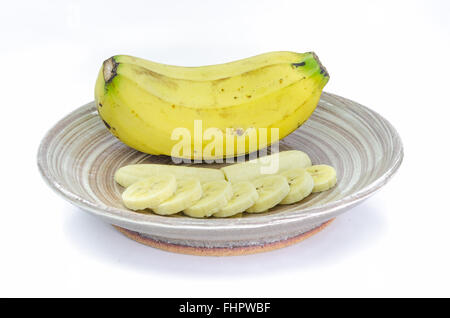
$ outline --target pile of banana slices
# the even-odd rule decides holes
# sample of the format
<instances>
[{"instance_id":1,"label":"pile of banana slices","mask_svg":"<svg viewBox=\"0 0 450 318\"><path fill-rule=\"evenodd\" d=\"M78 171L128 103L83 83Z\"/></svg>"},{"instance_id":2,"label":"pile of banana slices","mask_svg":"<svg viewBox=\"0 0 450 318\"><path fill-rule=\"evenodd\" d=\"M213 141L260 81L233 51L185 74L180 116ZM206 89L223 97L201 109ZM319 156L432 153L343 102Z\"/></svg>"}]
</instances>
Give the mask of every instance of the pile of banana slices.
<instances>
[{"instance_id":1,"label":"pile of banana slices","mask_svg":"<svg viewBox=\"0 0 450 318\"><path fill-rule=\"evenodd\" d=\"M120 168L116 173L114 177L117 182L126 188L122 195L123 202L126 207L134 211L149 209L160 215L171 215L181 212L188 216L197 218L210 217L230 217L238 215L243 212L254 213L264 212L279 204L291 204L299 202L312 193L325 191L335 186L337 181L335 168L327 165L312 165L308 156L301 151L291 150L264 157L264 161L257 159L216 169L154 164L144 164L130 165ZM262 166L270 164L270 160L276 160L278 168L275 174L262 174Z\"/></svg>"}]
</instances>

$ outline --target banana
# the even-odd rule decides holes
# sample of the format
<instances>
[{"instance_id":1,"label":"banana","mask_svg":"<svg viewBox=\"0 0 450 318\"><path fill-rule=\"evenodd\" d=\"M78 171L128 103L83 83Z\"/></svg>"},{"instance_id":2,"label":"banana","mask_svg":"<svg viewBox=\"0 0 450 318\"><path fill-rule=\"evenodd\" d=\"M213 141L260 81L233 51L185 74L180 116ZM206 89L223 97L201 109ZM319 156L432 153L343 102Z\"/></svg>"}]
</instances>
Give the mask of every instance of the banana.
<instances>
[{"instance_id":1,"label":"banana","mask_svg":"<svg viewBox=\"0 0 450 318\"><path fill-rule=\"evenodd\" d=\"M312 193L325 191L335 186L337 179L336 172L334 168L330 166L326 165L314 165L305 169L312 177L314 181L314 187Z\"/></svg>"},{"instance_id":2,"label":"banana","mask_svg":"<svg viewBox=\"0 0 450 318\"><path fill-rule=\"evenodd\" d=\"M314 185L314 181L312 177L305 169L301 168L294 168L280 173L280 175L286 177L290 188L288 195L279 203L282 204L291 204L300 201L306 197L312 192Z\"/></svg>"},{"instance_id":3,"label":"banana","mask_svg":"<svg viewBox=\"0 0 450 318\"><path fill-rule=\"evenodd\" d=\"M251 182L245 181L232 184L233 195L226 205L220 211L213 214L214 217L226 217L233 216L242 212L254 205L259 196L254 185Z\"/></svg>"},{"instance_id":4,"label":"banana","mask_svg":"<svg viewBox=\"0 0 450 318\"><path fill-rule=\"evenodd\" d=\"M227 180L231 182L250 181L266 174L277 174L283 171L293 168L305 168L311 166L311 161L308 155L302 151L294 150L290 150L277 153L245 162L231 165L221 168Z\"/></svg>"},{"instance_id":5,"label":"banana","mask_svg":"<svg viewBox=\"0 0 450 318\"><path fill-rule=\"evenodd\" d=\"M172 196L176 190L177 186L176 178L172 175L166 173L165 175L153 176L139 181L129 186L122 194L122 199L125 206L130 209L135 210L140 210L148 208L153 208Z\"/></svg>"},{"instance_id":6,"label":"banana","mask_svg":"<svg viewBox=\"0 0 450 318\"><path fill-rule=\"evenodd\" d=\"M192 159L212 159L237 156L263 148L287 135L299 127L313 112L319 100L323 88L330 78L314 53L271 52L242 60L218 65L198 67L182 67L165 65L129 56L119 55L111 57L103 63L96 82L95 95L99 115L111 133L129 146L143 152L158 155L173 155L172 151L179 143L180 136L172 133L178 128L183 128L187 131L188 151L177 153L177 157ZM205 137L208 130L215 137L212 149L208 148L212 144ZM270 130L264 134L266 128L277 128L279 133L274 133ZM196 128L194 120L201 120L200 126ZM200 147L195 146L196 141Z\"/></svg>"},{"instance_id":7,"label":"banana","mask_svg":"<svg viewBox=\"0 0 450 318\"><path fill-rule=\"evenodd\" d=\"M273 207L281 202L288 194L290 190L286 177L278 175L272 175L259 178L253 181L254 186L255 186L259 196L254 205L247 209L246 212L256 213L263 212Z\"/></svg>"},{"instance_id":8,"label":"banana","mask_svg":"<svg viewBox=\"0 0 450 318\"><path fill-rule=\"evenodd\" d=\"M177 188L174 194L168 199L152 209L156 214L165 215L169 215L174 214L180 212L189 207L193 205L201 198L202 194L202 188L200 183L198 179L194 178L185 178L187 179L182 179L177 182Z\"/></svg>"},{"instance_id":9,"label":"banana","mask_svg":"<svg viewBox=\"0 0 450 318\"><path fill-rule=\"evenodd\" d=\"M135 164L133 165L129 165L119 168L115 173L114 180L122 186L127 187L140 180L151 176L158 175L171 174L175 176L178 181L184 178L198 178L201 183L217 180L224 180L224 175L219 169L189 167L183 166L156 164Z\"/></svg>"},{"instance_id":10,"label":"banana","mask_svg":"<svg viewBox=\"0 0 450 318\"><path fill-rule=\"evenodd\" d=\"M203 217L208 217L217 212L226 205L232 196L232 188L230 183L226 181L220 180L208 182L202 185L202 195L201 199L191 206L183 211L183 213L189 216L198 218Z\"/></svg>"}]
</instances>

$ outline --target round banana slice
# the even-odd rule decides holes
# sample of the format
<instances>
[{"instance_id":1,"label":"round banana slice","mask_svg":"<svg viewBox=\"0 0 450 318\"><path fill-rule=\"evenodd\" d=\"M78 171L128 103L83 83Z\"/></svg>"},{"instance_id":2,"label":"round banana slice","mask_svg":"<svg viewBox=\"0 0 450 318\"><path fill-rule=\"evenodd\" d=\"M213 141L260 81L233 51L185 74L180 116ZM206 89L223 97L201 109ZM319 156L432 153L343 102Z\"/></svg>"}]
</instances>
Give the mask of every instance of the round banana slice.
<instances>
[{"instance_id":1,"label":"round banana slice","mask_svg":"<svg viewBox=\"0 0 450 318\"><path fill-rule=\"evenodd\" d=\"M133 210L140 210L148 208L154 208L173 195L176 190L177 184L175 176L168 174L163 174L165 175L152 176L136 182L129 186L122 194L122 200L126 207Z\"/></svg>"},{"instance_id":2,"label":"round banana slice","mask_svg":"<svg viewBox=\"0 0 450 318\"><path fill-rule=\"evenodd\" d=\"M337 181L336 172L334 168L330 166L326 165L316 165L306 168L306 170L312 177L314 181L314 187L312 193L325 191L331 188L335 185Z\"/></svg>"},{"instance_id":3,"label":"round banana slice","mask_svg":"<svg viewBox=\"0 0 450 318\"><path fill-rule=\"evenodd\" d=\"M208 217L217 212L222 208L227 205L232 196L232 188L230 183L226 181L222 180L218 180L205 183L202 186L202 195L201 199L194 204L183 211L183 213L189 216L194 217Z\"/></svg>"},{"instance_id":4,"label":"round banana slice","mask_svg":"<svg viewBox=\"0 0 450 318\"><path fill-rule=\"evenodd\" d=\"M271 176L262 177L257 179L253 181L254 186L255 186L258 193L259 197L253 206L252 206L245 211L252 213L256 213L263 212L273 207L282 201L288 194L290 190L286 177L278 175L269 175Z\"/></svg>"},{"instance_id":5,"label":"round banana slice","mask_svg":"<svg viewBox=\"0 0 450 318\"><path fill-rule=\"evenodd\" d=\"M222 208L219 212L214 213L213 217L227 217L235 215L244 211L253 205L259 197L255 187L252 183L247 181L242 181L244 182L239 182L232 185L233 194L232 198L228 201L227 205Z\"/></svg>"},{"instance_id":6,"label":"round banana slice","mask_svg":"<svg viewBox=\"0 0 450 318\"><path fill-rule=\"evenodd\" d=\"M163 202L159 205L152 209L156 213L162 215L169 215L174 214L180 212L189 207L193 205L201 198L202 194L202 188L199 179L193 178L186 178L177 181L177 188L174 194L170 198Z\"/></svg>"},{"instance_id":7,"label":"round banana slice","mask_svg":"<svg viewBox=\"0 0 450 318\"><path fill-rule=\"evenodd\" d=\"M288 195L279 203L282 204L291 204L300 201L306 197L312 192L314 185L314 181L312 177L305 169L301 168L293 168L280 173L280 175L286 177L290 188Z\"/></svg>"}]
</instances>

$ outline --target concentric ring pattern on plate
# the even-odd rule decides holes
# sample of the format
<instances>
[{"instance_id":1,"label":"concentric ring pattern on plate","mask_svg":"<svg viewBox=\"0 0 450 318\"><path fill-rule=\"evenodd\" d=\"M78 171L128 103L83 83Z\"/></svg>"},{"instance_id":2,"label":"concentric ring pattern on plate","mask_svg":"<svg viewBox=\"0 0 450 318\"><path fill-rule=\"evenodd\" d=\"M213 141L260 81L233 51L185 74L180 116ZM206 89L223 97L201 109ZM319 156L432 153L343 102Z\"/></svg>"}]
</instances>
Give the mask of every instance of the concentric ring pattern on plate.
<instances>
[{"instance_id":1,"label":"concentric ring pattern on plate","mask_svg":"<svg viewBox=\"0 0 450 318\"><path fill-rule=\"evenodd\" d=\"M240 218L218 219L195 219L181 216L169 217L146 213L137 213L126 209L122 204L120 196L123 189L113 181L114 172L120 167L134 163L163 163L172 164L170 157L143 154L130 148L111 135L98 116L94 101L81 107L64 118L49 131L41 143L38 156L38 164L42 175L49 185L70 202L104 219L109 223L158 238L172 241L211 242L251 242L257 240L272 241L296 235L309 230L347 210L372 194L387 182L401 164L403 153L401 141L392 125L375 112L350 100L328 93L323 93L317 109L306 123L280 142L280 150L297 149L308 153L314 163L330 164L336 168L338 176L337 186L328 191L311 195L300 203L275 207L266 213L250 215Z\"/></svg>"}]
</instances>

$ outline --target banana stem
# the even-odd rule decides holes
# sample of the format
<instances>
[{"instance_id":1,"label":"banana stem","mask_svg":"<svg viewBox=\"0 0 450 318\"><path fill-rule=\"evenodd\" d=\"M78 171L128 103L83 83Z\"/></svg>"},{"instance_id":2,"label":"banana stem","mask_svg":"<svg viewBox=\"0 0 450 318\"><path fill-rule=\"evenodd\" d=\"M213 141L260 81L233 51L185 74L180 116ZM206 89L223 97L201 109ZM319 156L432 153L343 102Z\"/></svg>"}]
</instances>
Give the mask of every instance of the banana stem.
<instances>
[{"instance_id":1,"label":"banana stem","mask_svg":"<svg viewBox=\"0 0 450 318\"><path fill-rule=\"evenodd\" d=\"M105 83L106 84L112 81L112 80L117 74L117 66L120 64L115 61L114 57L112 57L104 61L103 66L103 75Z\"/></svg>"}]
</instances>

